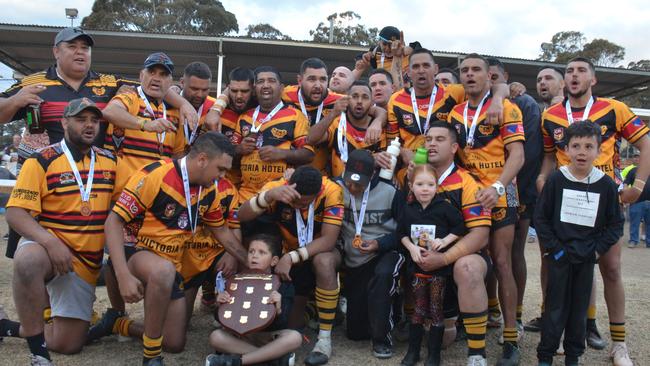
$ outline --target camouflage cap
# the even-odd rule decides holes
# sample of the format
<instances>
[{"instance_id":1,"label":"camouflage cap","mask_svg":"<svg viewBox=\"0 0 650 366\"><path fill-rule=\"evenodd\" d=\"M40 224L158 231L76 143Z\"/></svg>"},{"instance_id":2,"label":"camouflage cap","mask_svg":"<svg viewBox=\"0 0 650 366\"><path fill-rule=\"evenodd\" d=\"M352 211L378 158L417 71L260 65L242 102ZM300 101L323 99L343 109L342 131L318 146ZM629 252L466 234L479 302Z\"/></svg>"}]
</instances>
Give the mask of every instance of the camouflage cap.
<instances>
[{"instance_id":1,"label":"camouflage cap","mask_svg":"<svg viewBox=\"0 0 650 366\"><path fill-rule=\"evenodd\" d=\"M96 113L100 117L102 117L102 113L101 110L94 102L87 98L79 98L70 101L64 110L63 117L67 118L68 117L72 117L77 115L83 111L89 109Z\"/></svg>"}]
</instances>

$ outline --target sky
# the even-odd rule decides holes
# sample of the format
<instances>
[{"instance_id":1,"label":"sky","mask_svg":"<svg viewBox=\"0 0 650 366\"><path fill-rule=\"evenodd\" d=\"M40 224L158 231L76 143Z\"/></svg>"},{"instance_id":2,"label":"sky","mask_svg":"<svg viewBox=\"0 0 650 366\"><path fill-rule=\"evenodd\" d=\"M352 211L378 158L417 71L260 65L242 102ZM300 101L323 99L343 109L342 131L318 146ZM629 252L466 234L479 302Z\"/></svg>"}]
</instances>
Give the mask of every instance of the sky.
<instances>
[{"instance_id":1,"label":"sky","mask_svg":"<svg viewBox=\"0 0 650 366\"><path fill-rule=\"evenodd\" d=\"M459 0L448 2L425 0L411 0L408 7L404 7L405 1L381 0L351 2L347 0L328 0L316 2L301 0L246 0L222 0L223 7L236 15L241 35L245 33L245 28L250 24L268 23L294 39L309 39L309 30L316 28L319 22L326 22L328 14L353 10L361 16L360 23L368 27L380 28L386 25L394 25L404 31L406 42L420 41L423 46L434 50L469 53L474 52L498 56L531 59L539 57L541 42L549 42L554 34L560 31L574 30L583 32L587 39L604 38L625 48L626 54L623 65L642 59L650 59L650 48L645 37L650 36L650 7L647 0L619 0L614 3L603 0L491 0ZM65 16L64 7L77 8L80 16L74 24L79 24L82 18L91 12L92 2L79 0L32 0L26 1L0 0L0 22L5 23L65 26L71 23ZM11 77L11 71L1 66L0 75L5 78ZM0 82L0 89L6 88L6 83Z\"/></svg>"}]
</instances>

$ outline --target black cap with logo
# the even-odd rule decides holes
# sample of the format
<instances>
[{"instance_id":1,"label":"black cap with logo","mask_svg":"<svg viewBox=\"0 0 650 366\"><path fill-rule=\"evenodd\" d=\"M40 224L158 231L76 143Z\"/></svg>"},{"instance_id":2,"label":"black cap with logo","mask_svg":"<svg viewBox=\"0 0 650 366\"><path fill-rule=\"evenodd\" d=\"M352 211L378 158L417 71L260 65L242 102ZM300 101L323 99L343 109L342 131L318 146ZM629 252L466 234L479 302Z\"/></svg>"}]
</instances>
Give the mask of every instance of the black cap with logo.
<instances>
[{"instance_id":1,"label":"black cap with logo","mask_svg":"<svg viewBox=\"0 0 650 366\"><path fill-rule=\"evenodd\" d=\"M146 59L144 63L144 68L149 68L154 66L159 65L163 66L172 75L174 68L174 64L169 56L162 52L157 52L149 55Z\"/></svg>"},{"instance_id":2,"label":"black cap with logo","mask_svg":"<svg viewBox=\"0 0 650 366\"><path fill-rule=\"evenodd\" d=\"M353 182L361 185L365 187L370 181L374 173L374 159L370 151L361 149L356 149L349 154L345 167L345 171L343 176L344 180Z\"/></svg>"}]
</instances>

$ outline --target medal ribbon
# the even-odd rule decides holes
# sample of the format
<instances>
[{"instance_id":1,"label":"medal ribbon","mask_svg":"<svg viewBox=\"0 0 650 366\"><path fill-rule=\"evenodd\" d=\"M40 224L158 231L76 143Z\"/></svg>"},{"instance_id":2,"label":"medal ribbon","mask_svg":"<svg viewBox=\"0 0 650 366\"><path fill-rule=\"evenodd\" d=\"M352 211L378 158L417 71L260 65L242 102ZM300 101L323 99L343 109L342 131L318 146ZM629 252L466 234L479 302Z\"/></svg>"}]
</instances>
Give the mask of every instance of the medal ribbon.
<instances>
[{"instance_id":1,"label":"medal ribbon","mask_svg":"<svg viewBox=\"0 0 650 366\"><path fill-rule=\"evenodd\" d=\"M350 200L351 204L350 205L353 215L355 226L355 235L360 236L361 234L364 219L367 206L370 187L370 182L368 186L364 192L362 199L360 210L358 216L356 209L356 201L353 195L350 192Z\"/></svg>"},{"instance_id":2,"label":"medal ribbon","mask_svg":"<svg viewBox=\"0 0 650 366\"><path fill-rule=\"evenodd\" d=\"M344 164L348 159L348 143L346 135L347 133L347 118L345 112L341 112L339 123L337 131L337 138L338 146L340 153L340 157Z\"/></svg>"},{"instance_id":3,"label":"medal ribbon","mask_svg":"<svg viewBox=\"0 0 650 366\"><path fill-rule=\"evenodd\" d=\"M412 105L413 111L417 124L418 128L423 136L428 130L429 126L429 122L432 112L438 90L437 85L434 85L431 94L428 106L425 123L424 127L421 125L418 106L414 88L411 88L411 92L410 94Z\"/></svg>"},{"instance_id":4,"label":"medal ribbon","mask_svg":"<svg viewBox=\"0 0 650 366\"><path fill-rule=\"evenodd\" d=\"M437 181L438 186L442 185L442 184L445 180L452 172L455 167L455 163L453 161L451 164L445 171L438 179L438 183Z\"/></svg>"},{"instance_id":5,"label":"medal ribbon","mask_svg":"<svg viewBox=\"0 0 650 366\"><path fill-rule=\"evenodd\" d=\"M197 198L197 207L195 213L196 215L193 219L192 213L192 209L190 189L189 178L187 170L186 161L187 157L183 157L180 161L180 164L182 177L184 192L188 213L188 218L192 234L194 234L199 220L198 215L200 200L201 200L202 186L199 186L199 190Z\"/></svg>"},{"instance_id":6,"label":"medal ribbon","mask_svg":"<svg viewBox=\"0 0 650 366\"><path fill-rule=\"evenodd\" d=\"M142 86L138 86L137 89L139 96L143 101L145 105L146 110L151 114L153 119L157 119L156 114L153 109L148 99L143 91ZM166 135L166 131L162 133L157 133L157 137L160 145L163 146ZM162 102L163 114L162 118L166 120L166 105Z\"/></svg>"},{"instance_id":7,"label":"medal ribbon","mask_svg":"<svg viewBox=\"0 0 650 366\"><path fill-rule=\"evenodd\" d=\"M568 97L565 106L566 114L569 125L573 124L574 120L570 103ZM589 114L590 110L592 107L594 102L594 98L592 97L591 97L588 102L585 108L583 113L582 120L584 120L588 119Z\"/></svg>"},{"instance_id":8,"label":"medal ribbon","mask_svg":"<svg viewBox=\"0 0 650 366\"><path fill-rule=\"evenodd\" d=\"M302 94L302 93L300 88L298 91L298 98L302 113L308 118L309 118L309 116L307 112L304 100ZM318 106L316 118L313 124L315 124L319 122L321 118L322 113L324 104L324 102L321 102L319 106Z\"/></svg>"},{"instance_id":9,"label":"medal ribbon","mask_svg":"<svg viewBox=\"0 0 650 366\"><path fill-rule=\"evenodd\" d=\"M463 118L465 129L467 136L466 140L468 145L473 145L474 136L476 128L478 124L477 118L480 118L480 113L483 106L490 94L489 90L479 104L472 118L472 124L468 131L468 115L469 101L466 102L463 114Z\"/></svg>"},{"instance_id":10,"label":"medal ribbon","mask_svg":"<svg viewBox=\"0 0 650 366\"><path fill-rule=\"evenodd\" d=\"M296 222L299 245L301 247L305 246L313 240L314 222L314 201L309 206L308 216L307 221L307 228L303 220L301 212L299 209L295 209Z\"/></svg>"},{"instance_id":11,"label":"medal ribbon","mask_svg":"<svg viewBox=\"0 0 650 366\"><path fill-rule=\"evenodd\" d=\"M82 179L78 169L71 153L69 149L66 144L65 139L63 139L60 144L72 170L80 192L82 202L89 202L90 194L91 193L94 176L95 160L95 154L92 148L90 150L91 156L87 180L86 186L84 187Z\"/></svg>"},{"instance_id":12,"label":"medal ribbon","mask_svg":"<svg viewBox=\"0 0 650 366\"><path fill-rule=\"evenodd\" d=\"M197 124L190 134L189 127L187 121L185 121L184 125L184 129L186 140L188 145L191 145L197 137L197 133L199 129L200 121L203 111L203 106L204 108L205 100L204 102L199 108L197 112L198 116L198 120ZM182 91L181 94L182 96Z\"/></svg>"},{"instance_id":13,"label":"medal ribbon","mask_svg":"<svg viewBox=\"0 0 650 366\"><path fill-rule=\"evenodd\" d=\"M252 133L257 133L261 129L262 125L273 118L274 116L284 105L281 100L274 108L270 113L260 121L259 125L256 125L257 118L260 112L260 106L258 105L255 110L253 116L250 131Z\"/></svg>"}]
</instances>

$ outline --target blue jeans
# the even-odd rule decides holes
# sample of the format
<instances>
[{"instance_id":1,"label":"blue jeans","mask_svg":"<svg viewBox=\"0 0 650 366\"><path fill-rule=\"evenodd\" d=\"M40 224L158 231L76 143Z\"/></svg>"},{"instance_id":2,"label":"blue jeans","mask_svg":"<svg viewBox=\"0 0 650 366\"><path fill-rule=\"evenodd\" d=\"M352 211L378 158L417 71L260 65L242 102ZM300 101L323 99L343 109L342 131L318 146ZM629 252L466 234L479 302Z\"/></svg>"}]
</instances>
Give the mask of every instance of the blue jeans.
<instances>
[{"instance_id":1,"label":"blue jeans","mask_svg":"<svg viewBox=\"0 0 650 366\"><path fill-rule=\"evenodd\" d=\"M629 239L630 243L639 244L639 229L641 220L643 220L645 224L646 234L646 246L650 238L650 201L645 201L631 204L629 208L630 224L629 228L630 232Z\"/></svg>"}]
</instances>

